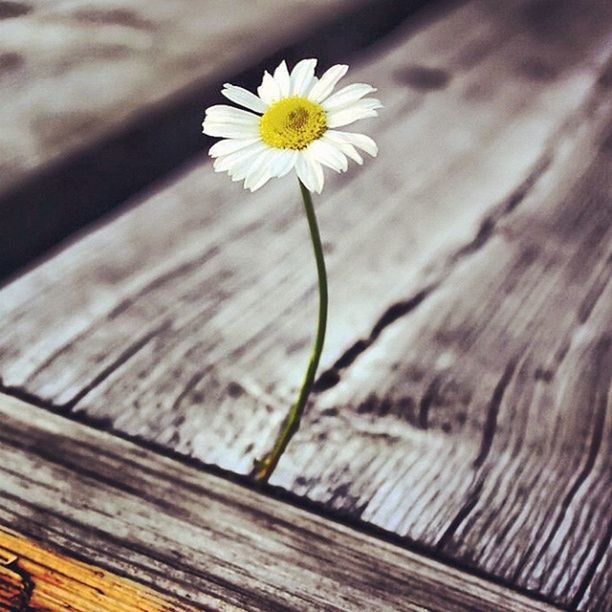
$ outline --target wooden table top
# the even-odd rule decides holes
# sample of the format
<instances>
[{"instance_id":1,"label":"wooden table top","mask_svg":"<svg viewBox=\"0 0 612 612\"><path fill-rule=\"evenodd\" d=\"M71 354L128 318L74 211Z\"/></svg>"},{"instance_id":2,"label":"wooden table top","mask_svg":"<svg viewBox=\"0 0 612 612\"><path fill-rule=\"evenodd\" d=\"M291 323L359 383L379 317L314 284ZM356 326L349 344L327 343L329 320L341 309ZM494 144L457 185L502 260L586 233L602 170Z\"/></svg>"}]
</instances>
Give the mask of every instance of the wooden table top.
<instances>
[{"instance_id":1,"label":"wooden table top","mask_svg":"<svg viewBox=\"0 0 612 612\"><path fill-rule=\"evenodd\" d=\"M32 53L32 82L0 84L1 99L18 90L5 118L15 137L0 157L12 178L0 186L0 231L5 248L4 272L104 210L115 211L9 277L0 290L0 552L9 540L29 560L32 545L87 567L100 566L128 592L142 585L144 598L178 609L361 609L604 610L612 607L610 396L612 373L612 5L600 0L557 2L535 0L443 2L327 3L262 3L261 12L244 15L239 1L199 37L194 6L216 3L156 3L139 14L135 3L122 0L124 14L155 25L156 57L132 49L119 67L100 56L101 85L119 70L113 105L98 105L95 129L78 123L79 111L58 98L66 122L57 122L37 100L55 80L48 64L69 54L84 33L64 24L52 2L0 21L0 29ZM77 222L72 213L95 196L95 182L76 192L63 179L85 158L92 174L99 160L107 173L120 172L99 140L112 132L124 145L135 125L158 157L168 135L149 138L151 103L171 122L186 86L198 92L240 74L253 81L302 25L309 45L323 47L323 66L342 60L325 40L346 37L339 14L371 29L350 51L351 81L374 83L385 108L362 128L379 143L379 157L340 176L327 176L325 192L315 200L328 263L331 303L328 335L314 396L267 489L255 490L247 477L256 458L268 450L302 376L316 313L316 277L295 179L282 179L252 194L212 171L204 136L198 153L169 149L171 174L145 167L128 200L106 197ZM73 34L44 61L23 40L30 21ZM22 134L25 116L31 118L27 139L45 138L33 119L39 116L66 135L36 157ZM228 55L214 53L224 32L256 32L252 48L241 39ZM267 39L261 33L278 6L300 17ZM87 19L87 36L120 38L129 34L101 19ZM56 183L56 208L42 208L42 169ZM75 13L107 10L108 1L77 2ZM88 79L71 80L72 65L59 75L86 97ZM148 65L141 83L130 80L134 62ZM45 235L36 228L51 212L58 221ZM18 198L29 189L38 199Z\"/></svg>"}]
</instances>

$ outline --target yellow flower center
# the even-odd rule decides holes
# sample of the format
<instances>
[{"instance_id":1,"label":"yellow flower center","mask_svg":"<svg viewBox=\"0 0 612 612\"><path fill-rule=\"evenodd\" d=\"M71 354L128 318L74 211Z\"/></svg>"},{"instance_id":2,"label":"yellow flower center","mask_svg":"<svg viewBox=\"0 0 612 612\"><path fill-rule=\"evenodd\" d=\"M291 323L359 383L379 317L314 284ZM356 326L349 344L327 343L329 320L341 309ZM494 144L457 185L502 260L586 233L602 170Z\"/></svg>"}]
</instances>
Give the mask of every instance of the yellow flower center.
<instances>
[{"instance_id":1,"label":"yellow flower center","mask_svg":"<svg viewBox=\"0 0 612 612\"><path fill-rule=\"evenodd\" d=\"M305 148L313 141L321 137L326 130L326 117L323 108L319 105L305 98L293 96L278 101L272 104L261 117L259 127L262 140L268 145L275 148L299 150Z\"/></svg>"}]
</instances>

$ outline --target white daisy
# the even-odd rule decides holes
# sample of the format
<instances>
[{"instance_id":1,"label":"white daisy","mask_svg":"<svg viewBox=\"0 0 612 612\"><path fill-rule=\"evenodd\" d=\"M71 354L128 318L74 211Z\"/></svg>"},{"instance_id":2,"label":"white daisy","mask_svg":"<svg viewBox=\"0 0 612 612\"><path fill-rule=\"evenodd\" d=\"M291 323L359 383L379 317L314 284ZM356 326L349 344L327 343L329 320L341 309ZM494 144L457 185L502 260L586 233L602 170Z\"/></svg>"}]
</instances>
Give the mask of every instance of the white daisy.
<instances>
[{"instance_id":1,"label":"white daisy","mask_svg":"<svg viewBox=\"0 0 612 612\"><path fill-rule=\"evenodd\" d=\"M318 79L314 74L317 59L306 59L298 62L290 74L285 61L281 62L272 75L266 71L256 95L241 87L225 84L221 94L248 111L227 105L216 105L207 109L203 125L204 134L224 139L211 146L209 153L215 159L214 170L220 172L226 171L234 181L244 180L244 187L254 191L262 186L271 178L284 176L294 169L302 182L310 191L321 193L324 182L322 164L338 172L346 172L348 165L347 156L362 165L363 160L357 148L373 156L377 156L377 147L374 141L366 135L335 130L363 118L377 116L376 109L383 107L379 100L366 96L376 91L375 87L360 83L349 85L332 94L335 86L348 70L347 65L334 65Z\"/></svg>"}]
</instances>

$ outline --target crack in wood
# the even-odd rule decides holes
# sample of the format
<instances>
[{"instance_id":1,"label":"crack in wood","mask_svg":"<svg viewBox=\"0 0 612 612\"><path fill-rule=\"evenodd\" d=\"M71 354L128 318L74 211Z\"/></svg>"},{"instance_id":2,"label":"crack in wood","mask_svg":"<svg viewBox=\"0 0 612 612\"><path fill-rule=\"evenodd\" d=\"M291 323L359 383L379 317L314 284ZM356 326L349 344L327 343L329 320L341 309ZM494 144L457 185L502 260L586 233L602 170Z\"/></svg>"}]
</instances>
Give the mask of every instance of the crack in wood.
<instances>
[{"instance_id":1,"label":"crack in wood","mask_svg":"<svg viewBox=\"0 0 612 612\"><path fill-rule=\"evenodd\" d=\"M592 471L603 440L604 428L607 412L607 397L612 381L612 338L608 336L603 336L594 348L592 358L594 377L590 401L596 407L588 453L583 467L573 482L569 490L560 503L560 510L542 546L538 533L526 551L522 559L517 565L511 580L515 580L522 572L527 562L536 566L547 552L559 529L565 519L572 501ZM535 558L531 560L531 555L536 545L542 547ZM560 553L558 551L555 560Z\"/></svg>"},{"instance_id":2,"label":"crack in wood","mask_svg":"<svg viewBox=\"0 0 612 612\"><path fill-rule=\"evenodd\" d=\"M450 255L444 263L437 279L418 291L411 297L390 306L374 325L368 338L358 340L338 358L332 366L320 374L312 388L315 393L325 392L338 384L344 371L363 353L371 346L385 329L399 319L411 313L441 285L451 275L454 268L459 262L481 250L493 236L499 223L517 209L551 166L554 160L556 146L568 131L575 128L580 119L591 113L601 99L602 93L596 85L591 96L570 116L550 139L547 147L539 157L526 177L518 187L483 219L473 239ZM601 293L605 288L605 284L600 293L586 301L581 309L581 316L586 316L595 305ZM607 70L611 60L604 64Z\"/></svg>"},{"instance_id":3,"label":"crack in wood","mask_svg":"<svg viewBox=\"0 0 612 612\"><path fill-rule=\"evenodd\" d=\"M426 389L421 398L419 404L418 418L417 423L420 428L424 430L428 428L428 423L429 411L438 394L440 386L440 377L434 375L434 377Z\"/></svg>"},{"instance_id":4,"label":"crack in wood","mask_svg":"<svg viewBox=\"0 0 612 612\"><path fill-rule=\"evenodd\" d=\"M548 149L541 155L524 181L502 203L495 207L494 211L483 219L475 236L471 241L457 250L448 257L439 274L439 278L422 289L406 300L398 302L390 306L374 325L369 336L356 342L340 356L335 363L318 377L313 388L313 392L320 393L334 387L340 382L342 373L363 353L374 343L384 330L399 319L411 313L429 297L452 273L454 266L464 259L476 253L485 246L493 236L496 228L500 221L515 211L551 165L553 160L553 147L551 143ZM554 142L558 140L565 131L566 125L555 135ZM579 112L582 116L583 109Z\"/></svg>"},{"instance_id":5,"label":"crack in wood","mask_svg":"<svg viewBox=\"0 0 612 612\"><path fill-rule=\"evenodd\" d=\"M0 607L7 606L6 610L30 610L29 606L34 589L34 582L31 575L23 568L19 565L19 557L9 551L5 552L3 548L0 548Z\"/></svg>"},{"instance_id":6,"label":"crack in wood","mask_svg":"<svg viewBox=\"0 0 612 612\"><path fill-rule=\"evenodd\" d=\"M156 336L171 326L172 322L167 320L126 347L115 360L98 373L89 383L83 386L79 392L74 395L71 399L61 405L61 409L65 411L70 411L85 397L93 390L111 376L114 372L147 346Z\"/></svg>"},{"instance_id":7,"label":"crack in wood","mask_svg":"<svg viewBox=\"0 0 612 612\"><path fill-rule=\"evenodd\" d=\"M476 471L473 477L473 481L466 496L466 500L436 544L436 549L440 551L445 549L458 529L470 514L478 502L487 477L487 471L480 471L490 451L495 433L497 417L504 395L514 375L517 365L517 360L513 359L508 363L494 390L491 398L487 407L487 414L483 430L482 438L479 452L472 465Z\"/></svg>"},{"instance_id":8,"label":"crack in wood","mask_svg":"<svg viewBox=\"0 0 612 612\"><path fill-rule=\"evenodd\" d=\"M437 287L437 283L426 287L407 300L395 303L387 309L374 326L368 338L359 340L346 351L341 356L332 367L322 373L318 378L313 388L314 391L320 393L338 384L342 371L347 369L359 356L371 346L385 329L400 318L405 316L418 307Z\"/></svg>"},{"instance_id":9,"label":"crack in wood","mask_svg":"<svg viewBox=\"0 0 612 612\"><path fill-rule=\"evenodd\" d=\"M597 568L609 551L612 540L612 519L610 519L605 537L600 542L596 549L592 563L588 569L582 582L575 594L570 604L570 609L582 609L581 606L582 601L595 576Z\"/></svg>"},{"instance_id":10,"label":"crack in wood","mask_svg":"<svg viewBox=\"0 0 612 612\"><path fill-rule=\"evenodd\" d=\"M476 469L481 467L489 454L495 433L497 424L497 416L506 391L514 375L516 368L517 360L515 359L509 362L506 367L494 390L491 398L487 407L486 418L483 429L481 444L479 452L473 463L473 467Z\"/></svg>"}]
</instances>

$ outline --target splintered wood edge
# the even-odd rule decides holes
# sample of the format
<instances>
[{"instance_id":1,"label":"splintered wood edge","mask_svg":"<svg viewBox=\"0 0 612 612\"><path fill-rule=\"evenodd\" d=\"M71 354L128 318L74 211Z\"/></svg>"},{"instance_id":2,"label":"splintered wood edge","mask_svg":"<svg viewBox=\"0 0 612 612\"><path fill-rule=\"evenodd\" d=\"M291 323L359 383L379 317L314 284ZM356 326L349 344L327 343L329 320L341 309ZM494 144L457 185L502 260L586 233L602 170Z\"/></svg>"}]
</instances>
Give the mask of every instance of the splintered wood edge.
<instances>
[{"instance_id":1,"label":"splintered wood edge","mask_svg":"<svg viewBox=\"0 0 612 612\"><path fill-rule=\"evenodd\" d=\"M126 610L148 612L171 612L179 609L189 611L197 609L165 597L144 586L95 566L84 563L52 551L11 530L0 526L0 609L34 609L51 610L56 609L95 610L99 612Z\"/></svg>"},{"instance_id":2,"label":"splintered wood edge","mask_svg":"<svg viewBox=\"0 0 612 612\"><path fill-rule=\"evenodd\" d=\"M234 558L233 565L247 568L256 562L262 541L273 541L275 546L295 545L291 537L293 530L314 539L324 538L329 545L329 558L317 560L322 592L316 596L329 599L330 606L347 604L342 582L330 586L327 565L346 564L347 575L358 575L362 568L376 566L382 586L362 583L359 601L380 602L381 592L401 601L400 610L445 605L446 609L547 610L557 609L520 593L320 516L141 447L105 432L99 431L4 394L0 394L0 418L8 431L17 432L26 440L28 455L33 455L36 465L53 462L46 451L37 456L41 435L56 440L96 449L113 456L121 473L121 462L132 471L137 464L146 473L167 473L175 483L193 489L196 482L203 492L213 491L214 504L220 502L230 521L245 521L240 515L254 508L266 520L249 523L250 533L240 532L248 541L249 558ZM31 605L72 604L75 608L94 601L97 610L191 610L189 593L179 586L172 593L172 572L168 571L164 596L155 593L155 573L138 579L149 583L145 586L113 573L130 574L129 566L115 558L107 550L99 522L109 534L115 526L134 520L134 534L124 543L128 555L132 546L145 547L153 566L156 542L141 541L134 506L126 506L120 516L101 515L94 507L78 507L79 522L84 526L89 550L96 550L96 558L77 562L57 541L57 530L45 525L30 525L28 517L34 504L51 509L56 516L69 516L74 522L74 500L58 496L51 500L37 500L30 486L25 486L18 496L24 507L18 529L0 527L0 601L25 578ZM285 557L277 568L268 566L266 571L282 573L286 593L272 593L281 604L305 602L300 578L304 568L303 556L310 553L306 547L288 567ZM214 538L199 537L203 555L215 557L218 551L240 550L234 538L216 526L208 503L202 503L200 513L215 534ZM142 501L162 532L169 515L160 508L155 508L144 483ZM213 609L233 609L231 597L224 601L202 596L194 587L193 599ZM244 574L235 589L255 597L270 586L263 587ZM23 473L17 476L30 483L41 477L24 460ZM9 476L15 478L15 466L7 467L0 460L0 481ZM89 479L95 478L97 462L87 466ZM70 475L77 482L84 477L76 469ZM176 507L189 503L176 494ZM174 595L184 601L179 607L171 601ZM60 554L50 551L55 546L61 550ZM120 500L121 492L118 486L116 496ZM43 541L42 546L29 539ZM336 555L335 550L350 553Z\"/></svg>"}]
</instances>

